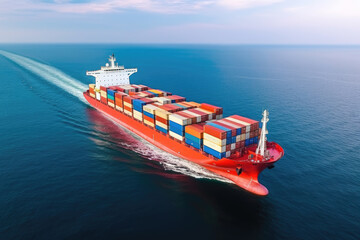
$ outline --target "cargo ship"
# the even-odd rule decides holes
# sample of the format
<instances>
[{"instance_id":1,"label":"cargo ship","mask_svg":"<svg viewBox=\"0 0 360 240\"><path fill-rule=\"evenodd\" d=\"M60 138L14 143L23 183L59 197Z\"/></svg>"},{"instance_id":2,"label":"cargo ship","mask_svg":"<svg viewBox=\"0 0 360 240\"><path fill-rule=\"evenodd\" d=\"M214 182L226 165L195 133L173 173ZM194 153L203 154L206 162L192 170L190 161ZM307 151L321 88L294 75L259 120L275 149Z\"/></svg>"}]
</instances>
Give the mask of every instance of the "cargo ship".
<instances>
[{"instance_id":1,"label":"cargo ship","mask_svg":"<svg viewBox=\"0 0 360 240\"><path fill-rule=\"evenodd\" d=\"M272 169L275 163L284 155L284 150L279 144L267 141L267 134L268 110L263 111L261 122L239 115L223 117L223 108L209 104L190 101L184 97L173 94L169 92L143 85L130 84L130 76L137 72L136 68L126 69L116 63L116 57L112 55L107 63L99 70L86 72L87 75L95 77L95 84L89 84L89 89L82 94L92 107L100 111L127 129L159 148L178 157L197 164L210 171L233 182L238 186L254 194L265 196L269 190L258 181L259 174L266 168Z\"/></svg>"}]
</instances>

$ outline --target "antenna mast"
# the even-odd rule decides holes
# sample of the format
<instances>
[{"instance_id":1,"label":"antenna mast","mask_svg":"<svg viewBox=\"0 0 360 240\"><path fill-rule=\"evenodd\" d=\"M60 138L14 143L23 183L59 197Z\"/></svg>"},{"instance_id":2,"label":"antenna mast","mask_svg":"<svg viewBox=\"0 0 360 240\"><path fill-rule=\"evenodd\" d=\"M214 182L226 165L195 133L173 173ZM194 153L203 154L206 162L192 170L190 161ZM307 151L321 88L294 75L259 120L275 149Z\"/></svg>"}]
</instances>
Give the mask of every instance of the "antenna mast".
<instances>
[{"instance_id":1,"label":"antenna mast","mask_svg":"<svg viewBox=\"0 0 360 240\"><path fill-rule=\"evenodd\" d=\"M258 154L264 157L267 157L268 155L268 153L266 145L267 137L266 139L266 134L268 134L268 132L266 126L266 125L269 120L268 115L269 117L269 112L266 110L265 109L262 115L263 115L263 117L261 121L262 122L262 126L260 138L257 149L256 150L256 154Z\"/></svg>"}]
</instances>

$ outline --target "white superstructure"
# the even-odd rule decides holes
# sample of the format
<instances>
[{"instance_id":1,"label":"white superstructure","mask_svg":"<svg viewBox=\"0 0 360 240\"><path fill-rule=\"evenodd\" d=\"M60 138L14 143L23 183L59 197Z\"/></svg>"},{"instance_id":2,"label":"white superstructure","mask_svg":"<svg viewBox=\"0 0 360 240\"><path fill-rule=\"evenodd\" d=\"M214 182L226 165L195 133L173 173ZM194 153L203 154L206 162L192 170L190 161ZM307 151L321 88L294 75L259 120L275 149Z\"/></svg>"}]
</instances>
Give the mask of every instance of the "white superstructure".
<instances>
[{"instance_id":1,"label":"white superstructure","mask_svg":"<svg viewBox=\"0 0 360 240\"><path fill-rule=\"evenodd\" d=\"M123 85L130 84L129 76L132 74L137 72L137 68L135 68L125 69L124 66L120 66L119 67L117 63L115 63L116 59L113 53L113 55L109 57L109 62L108 64L107 62L105 66L102 66L100 70L92 71L88 71L87 70L86 75L93 76L96 78L95 86L95 90L100 88L100 86L108 87L109 86Z\"/></svg>"}]
</instances>

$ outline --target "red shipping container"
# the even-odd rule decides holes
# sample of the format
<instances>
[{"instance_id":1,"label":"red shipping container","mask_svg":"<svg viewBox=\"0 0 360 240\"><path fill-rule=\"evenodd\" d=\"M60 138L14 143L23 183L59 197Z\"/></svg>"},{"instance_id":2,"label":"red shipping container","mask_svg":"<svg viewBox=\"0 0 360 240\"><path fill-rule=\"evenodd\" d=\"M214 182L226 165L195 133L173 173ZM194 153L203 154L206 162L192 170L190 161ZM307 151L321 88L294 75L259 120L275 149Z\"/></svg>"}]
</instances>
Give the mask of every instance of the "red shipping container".
<instances>
[{"instance_id":1,"label":"red shipping container","mask_svg":"<svg viewBox=\"0 0 360 240\"><path fill-rule=\"evenodd\" d=\"M124 106L124 110L126 110L132 112L132 108L128 107L129 106Z\"/></svg>"},{"instance_id":2,"label":"red shipping container","mask_svg":"<svg viewBox=\"0 0 360 240\"><path fill-rule=\"evenodd\" d=\"M204 133L206 133L217 138L222 139L226 139L226 131L222 130L206 124L205 126L204 124Z\"/></svg>"},{"instance_id":3,"label":"red shipping container","mask_svg":"<svg viewBox=\"0 0 360 240\"><path fill-rule=\"evenodd\" d=\"M246 125L241 124L230 120L230 119L225 118L223 119L222 119L219 121L228 122L234 125L239 126L240 129L241 127L241 133L245 133L246 131Z\"/></svg>"},{"instance_id":4,"label":"red shipping container","mask_svg":"<svg viewBox=\"0 0 360 240\"><path fill-rule=\"evenodd\" d=\"M123 101L128 103L131 104L132 104L132 99L135 99L132 97L128 96L124 96L123 99Z\"/></svg>"},{"instance_id":5,"label":"red shipping container","mask_svg":"<svg viewBox=\"0 0 360 240\"><path fill-rule=\"evenodd\" d=\"M103 86L100 86L100 90L107 92L107 88Z\"/></svg>"},{"instance_id":6,"label":"red shipping container","mask_svg":"<svg viewBox=\"0 0 360 240\"><path fill-rule=\"evenodd\" d=\"M250 131L253 131L259 128L259 121L254 120L247 118L237 115L232 115L231 117L247 123L251 124L250 129Z\"/></svg>"},{"instance_id":7,"label":"red shipping container","mask_svg":"<svg viewBox=\"0 0 360 240\"><path fill-rule=\"evenodd\" d=\"M195 124L197 121L197 117L189 114L187 113L185 113L181 111L176 113L179 114L179 115L189 119L191 119L191 123L189 124Z\"/></svg>"},{"instance_id":8,"label":"red shipping container","mask_svg":"<svg viewBox=\"0 0 360 240\"><path fill-rule=\"evenodd\" d=\"M146 115L143 115L144 120L146 120L155 124L155 120L152 118Z\"/></svg>"},{"instance_id":9,"label":"red shipping container","mask_svg":"<svg viewBox=\"0 0 360 240\"><path fill-rule=\"evenodd\" d=\"M101 102L107 104L107 98L101 97Z\"/></svg>"},{"instance_id":10,"label":"red shipping container","mask_svg":"<svg viewBox=\"0 0 360 240\"><path fill-rule=\"evenodd\" d=\"M223 108L221 107L219 107L205 103L201 103L200 108L210 111L216 114L216 115L221 114L223 114Z\"/></svg>"},{"instance_id":11,"label":"red shipping container","mask_svg":"<svg viewBox=\"0 0 360 240\"><path fill-rule=\"evenodd\" d=\"M231 144L227 144L229 145L226 145L226 151L230 151L231 149Z\"/></svg>"},{"instance_id":12,"label":"red shipping container","mask_svg":"<svg viewBox=\"0 0 360 240\"><path fill-rule=\"evenodd\" d=\"M168 125L168 120L167 120L156 115L155 118L156 120L166 125Z\"/></svg>"},{"instance_id":13,"label":"red shipping container","mask_svg":"<svg viewBox=\"0 0 360 240\"><path fill-rule=\"evenodd\" d=\"M218 121L216 121L212 122L220 126L227 128L231 130L231 135L232 137L236 136L236 131L237 129L224 123L222 123Z\"/></svg>"},{"instance_id":14,"label":"red shipping container","mask_svg":"<svg viewBox=\"0 0 360 240\"><path fill-rule=\"evenodd\" d=\"M114 104L114 100L108 99L108 103L109 102Z\"/></svg>"}]
</instances>

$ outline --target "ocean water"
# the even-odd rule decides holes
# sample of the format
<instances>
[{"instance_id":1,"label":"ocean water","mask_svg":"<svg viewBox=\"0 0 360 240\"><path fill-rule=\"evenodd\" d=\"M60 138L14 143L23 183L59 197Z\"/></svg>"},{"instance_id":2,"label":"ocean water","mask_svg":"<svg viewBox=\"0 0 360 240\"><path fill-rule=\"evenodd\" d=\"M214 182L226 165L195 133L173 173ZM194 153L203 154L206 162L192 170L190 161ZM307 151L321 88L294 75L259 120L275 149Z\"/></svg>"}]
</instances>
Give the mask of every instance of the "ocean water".
<instances>
[{"instance_id":1,"label":"ocean water","mask_svg":"<svg viewBox=\"0 0 360 240\"><path fill-rule=\"evenodd\" d=\"M0 79L2 86L0 97L1 108L0 115L0 239L184 239L225 239L229 238L248 239L360 239L360 46L244 46L188 45L0 45ZM261 120L262 109L269 109L270 115L268 139L278 142L285 150L285 155L272 170L265 169L259 179L271 192L265 197L255 196L189 162L164 153L123 129L84 102L81 94L94 79L85 75L86 70L95 70L106 63L108 56L113 52L119 63L128 67L137 67L139 72L131 76L132 83L148 85L185 96L190 100L223 106L225 115L238 114Z\"/></svg>"}]
</instances>

